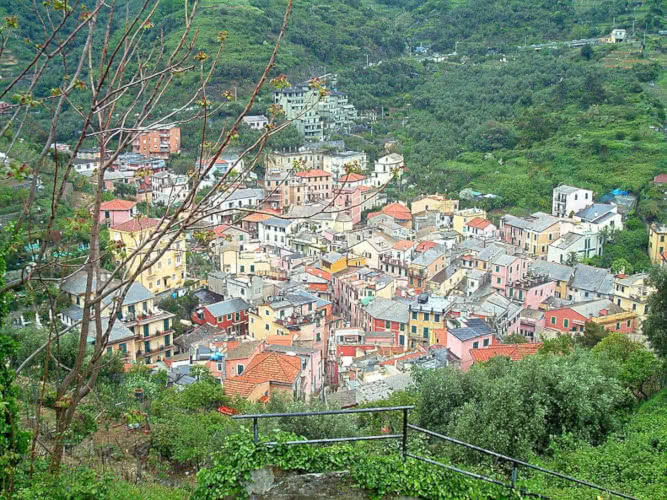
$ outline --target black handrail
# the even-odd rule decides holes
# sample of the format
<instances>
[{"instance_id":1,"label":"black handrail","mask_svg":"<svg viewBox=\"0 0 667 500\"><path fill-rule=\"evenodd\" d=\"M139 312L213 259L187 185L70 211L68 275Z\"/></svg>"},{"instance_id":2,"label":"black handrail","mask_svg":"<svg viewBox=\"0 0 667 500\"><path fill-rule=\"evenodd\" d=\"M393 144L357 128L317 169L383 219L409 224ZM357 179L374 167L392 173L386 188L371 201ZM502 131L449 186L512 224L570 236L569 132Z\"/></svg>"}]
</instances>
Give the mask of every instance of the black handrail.
<instances>
[{"instance_id":1,"label":"black handrail","mask_svg":"<svg viewBox=\"0 0 667 500\"><path fill-rule=\"evenodd\" d=\"M425 429L408 423L408 412L416 407L413 405L401 406L318 411L312 412L298 412L233 415L232 419L253 419L253 428L254 442L259 444L259 431L258 420L265 418L283 418L372 413L403 411L403 428L401 434L387 434L367 436L319 439L279 442L273 441L264 443L267 446L315 444L327 444L343 442L401 439L403 460L411 458L447 469L463 475L511 489L517 489L516 484L518 473L518 466L524 467L613 495L630 500L639 500L634 497L618 492L520 460ZM409 429L494 457L512 463L511 483L506 483L493 478L468 471L424 457L408 453L408 433ZM522 495L546 499L550 497L518 489Z\"/></svg>"}]
</instances>

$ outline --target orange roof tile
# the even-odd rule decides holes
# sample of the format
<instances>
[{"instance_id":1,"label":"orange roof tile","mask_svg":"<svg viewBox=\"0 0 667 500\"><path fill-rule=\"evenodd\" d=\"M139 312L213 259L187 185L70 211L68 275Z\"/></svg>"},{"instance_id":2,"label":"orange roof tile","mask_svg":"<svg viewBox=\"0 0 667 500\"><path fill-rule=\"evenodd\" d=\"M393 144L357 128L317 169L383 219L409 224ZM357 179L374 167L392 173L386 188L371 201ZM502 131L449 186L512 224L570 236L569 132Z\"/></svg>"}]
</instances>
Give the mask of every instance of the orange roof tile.
<instances>
[{"instance_id":1,"label":"orange roof tile","mask_svg":"<svg viewBox=\"0 0 667 500\"><path fill-rule=\"evenodd\" d=\"M477 349L472 349L469 351L472 357L474 362L484 362L496 356L503 356L508 357L513 361L517 361L528 355L532 355L536 354L543 344L541 343L527 343L525 344L497 344L489 347Z\"/></svg>"},{"instance_id":2,"label":"orange roof tile","mask_svg":"<svg viewBox=\"0 0 667 500\"><path fill-rule=\"evenodd\" d=\"M313 170L309 170L298 172L297 171L296 176L301 177L307 178L314 177L330 177L332 174L328 172L320 169L311 169Z\"/></svg>"},{"instance_id":3,"label":"orange roof tile","mask_svg":"<svg viewBox=\"0 0 667 500\"><path fill-rule=\"evenodd\" d=\"M474 227L480 229L484 229L490 225L491 225L491 222L485 219L478 217L476 217L468 221L467 225L471 227Z\"/></svg>"},{"instance_id":4,"label":"orange roof tile","mask_svg":"<svg viewBox=\"0 0 667 500\"><path fill-rule=\"evenodd\" d=\"M117 211L124 211L132 209L137 203L133 201L118 199L113 200L101 203L100 210Z\"/></svg>"},{"instance_id":5,"label":"orange roof tile","mask_svg":"<svg viewBox=\"0 0 667 500\"><path fill-rule=\"evenodd\" d=\"M338 179L339 184L340 183L347 183L347 184L360 181L367 179L367 177L363 175L356 173L350 173Z\"/></svg>"},{"instance_id":6,"label":"orange roof tile","mask_svg":"<svg viewBox=\"0 0 667 500\"><path fill-rule=\"evenodd\" d=\"M224 383L224 388L225 394L229 396L233 396L237 395L241 397L246 397L250 395L254 389L257 384L248 380L245 380L240 377L232 377L227 379Z\"/></svg>"},{"instance_id":7,"label":"orange roof tile","mask_svg":"<svg viewBox=\"0 0 667 500\"><path fill-rule=\"evenodd\" d=\"M386 206L382 209L382 213L383 213L397 219L404 220L412 220L412 215L409 209L405 206L397 202L395 202Z\"/></svg>"},{"instance_id":8,"label":"orange roof tile","mask_svg":"<svg viewBox=\"0 0 667 500\"><path fill-rule=\"evenodd\" d=\"M425 252L430 249L434 248L438 245L434 242L430 241L421 241L417 246L415 250L417 252Z\"/></svg>"},{"instance_id":9,"label":"orange roof tile","mask_svg":"<svg viewBox=\"0 0 667 500\"><path fill-rule=\"evenodd\" d=\"M292 339L290 335L269 335L266 339L267 343L272 345L291 346L293 345Z\"/></svg>"},{"instance_id":10,"label":"orange roof tile","mask_svg":"<svg viewBox=\"0 0 667 500\"><path fill-rule=\"evenodd\" d=\"M414 241L406 240L399 240L392 248L392 249L402 251L408 250L414 246L415 242Z\"/></svg>"},{"instance_id":11,"label":"orange roof tile","mask_svg":"<svg viewBox=\"0 0 667 500\"><path fill-rule=\"evenodd\" d=\"M274 216L263 213L252 213L241 220L248 222L261 222L268 219ZM280 212L269 209L265 209L264 212L271 212L277 214Z\"/></svg>"},{"instance_id":12,"label":"orange roof tile","mask_svg":"<svg viewBox=\"0 0 667 500\"><path fill-rule=\"evenodd\" d=\"M311 266L307 266L305 269L305 272L323 279L329 280L330 282L331 278L331 273Z\"/></svg>"},{"instance_id":13,"label":"orange roof tile","mask_svg":"<svg viewBox=\"0 0 667 500\"><path fill-rule=\"evenodd\" d=\"M159 225L160 221L159 219L142 217L138 219L132 219L123 223L111 227L111 229L126 232L135 232L148 229L155 227Z\"/></svg>"}]
</instances>

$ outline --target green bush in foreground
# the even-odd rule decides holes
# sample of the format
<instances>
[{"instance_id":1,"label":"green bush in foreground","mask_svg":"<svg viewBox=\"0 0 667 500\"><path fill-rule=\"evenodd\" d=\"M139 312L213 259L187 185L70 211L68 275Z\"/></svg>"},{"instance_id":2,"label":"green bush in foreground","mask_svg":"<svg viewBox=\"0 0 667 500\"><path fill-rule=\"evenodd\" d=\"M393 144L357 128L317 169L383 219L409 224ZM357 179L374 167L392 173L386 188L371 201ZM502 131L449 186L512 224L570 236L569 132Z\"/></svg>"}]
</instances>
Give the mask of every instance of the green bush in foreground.
<instances>
[{"instance_id":1,"label":"green bush in foreground","mask_svg":"<svg viewBox=\"0 0 667 500\"><path fill-rule=\"evenodd\" d=\"M247 498L245 487L250 478L251 471L271 465L285 470L309 473L348 470L352 481L359 487L377 498L401 496L402 495L432 499L498 499L519 497L506 489L464 477L427 464L410 460L403 462L399 451L395 449L388 453L382 453L379 449L365 443L339 445L327 447L303 446L277 446L269 448L264 444L268 439L263 439L257 446L253 441L251 433L245 430L238 434L227 437L211 468L203 469L197 475L198 484L193 496L193 500L215 500L226 497ZM298 440L299 436L278 432L269 439L278 441Z\"/></svg>"}]
</instances>

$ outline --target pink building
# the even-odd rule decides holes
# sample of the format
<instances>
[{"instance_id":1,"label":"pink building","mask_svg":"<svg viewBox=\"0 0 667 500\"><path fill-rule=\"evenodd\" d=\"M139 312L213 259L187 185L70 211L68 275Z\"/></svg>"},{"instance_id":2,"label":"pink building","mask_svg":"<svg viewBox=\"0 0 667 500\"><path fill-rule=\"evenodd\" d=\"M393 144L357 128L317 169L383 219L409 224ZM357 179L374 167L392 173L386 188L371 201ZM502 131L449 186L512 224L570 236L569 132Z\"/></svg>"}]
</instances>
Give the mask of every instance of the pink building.
<instances>
[{"instance_id":1,"label":"pink building","mask_svg":"<svg viewBox=\"0 0 667 500\"><path fill-rule=\"evenodd\" d=\"M109 226L114 226L128 221L136 216L136 207L137 203L133 201L119 199L115 199L110 201L101 203L99 215L99 222L105 223Z\"/></svg>"},{"instance_id":2,"label":"pink building","mask_svg":"<svg viewBox=\"0 0 667 500\"><path fill-rule=\"evenodd\" d=\"M355 173L351 173L345 175L341 177L337 180L337 189L344 188L342 189L348 188L352 189L363 186L368 186L370 185L369 181L367 177L361 174Z\"/></svg>"},{"instance_id":3,"label":"pink building","mask_svg":"<svg viewBox=\"0 0 667 500\"><path fill-rule=\"evenodd\" d=\"M303 202L309 202L320 201L330 199L332 195L332 177L330 173L323 170L315 169L298 172L294 175L301 181L300 183L304 191Z\"/></svg>"},{"instance_id":4,"label":"pink building","mask_svg":"<svg viewBox=\"0 0 667 500\"><path fill-rule=\"evenodd\" d=\"M358 188L345 188L341 189L337 188L335 192L336 196L334 202L335 207L338 209L345 209L343 213L351 217L353 224L358 224L361 220L361 214L362 210L361 201L361 190Z\"/></svg>"},{"instance_id":5,"label":"pink building","mask_svg":"<svg viewBox=\"0 0 667 500\"><path fill-rule=\"evenodd\" d=\"M506 295L506 288L511 283L519 281L525 276L527 267L520 257L502 254L492 260L490 265L491 271L491 286L503 295Z\"/></svg>"},{"instance_id":6,"label":"pink building","mask_svg":"<svg viewBox=\"0 0 667 500\"><path fill-rule=\"evenodd\" d=\"M554 296L556 292L556 281L544 276L528 276L519 281L509 284L506 295L514 300L518 299L523 301L523 306L532 309L538 309L540 305L548 298Z\"/></svg>"},{"instance_id":7,"label":"pink building","mask_svg":"<svg viewBox=\"0 0 667 500\"><path fill-rule=\"evenodd\" d=\"M471 365L473 361L471 350L490 346L495 343L493 331L486 322L478 318L471 318L466 321L464 326L460 328L450 329L447 332L447 342L446 347L461 360L461 368L466 371Z\"/></svg>"}]
</instances>

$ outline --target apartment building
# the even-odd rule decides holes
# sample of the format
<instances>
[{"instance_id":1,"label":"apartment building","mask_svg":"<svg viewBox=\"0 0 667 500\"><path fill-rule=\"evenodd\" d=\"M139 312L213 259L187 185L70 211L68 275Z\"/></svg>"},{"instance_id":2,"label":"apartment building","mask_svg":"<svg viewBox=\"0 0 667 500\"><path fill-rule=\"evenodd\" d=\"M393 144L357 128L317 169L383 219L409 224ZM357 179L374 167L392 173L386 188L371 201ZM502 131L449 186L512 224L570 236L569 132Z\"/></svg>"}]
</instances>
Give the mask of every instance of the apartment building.
<instances>
[{"instance_id":1,"label":"apartment building","mask_svg":"<svg viewBox=\"0 0 667 500\"><path fill-rule=\"evenodd\" d=\"M179 127L168 125L149 129L139 134L133 141L133 152L142 154L146 156L158 158L168 159L171 154L176 154L180 153L181 147L181 132Z\"/></svg>"},{"instance_id":2,"label":"apartment building","mask_svg":"<svg viewBox=\"0 0 667 500\"><path fill-rule=\"evenodd\" d=\"M154 264L140 272L137 277L137 282L144 286L153 293L157 294L181 288L186 278L185 236L181 234L167 249ZM118 263L124 261L127 256L131 256L139 248L139 252L125 264L128 272L133 273L137 270L146 256L146 250L153 242L156 233L159 229L160 220L152 218L138 218L110 227L109 232L111 241L122 243L122 249L115 250L115 259ZM162 237L157 243L149 259L157 257L158 253L168 244L169 237Z\"/></svg>"},{"instance_id":3,"label":"apartment building","mask_svg":"<svg viewBox=\"0 0 667 500\"><path fill-rule=\"evenodd\" d=\"M593 191L566 185L562 185L553 189L552 214L555 217L571 217L577 212L585 208L593 203Z\"/></svg>"}]
</instances>

